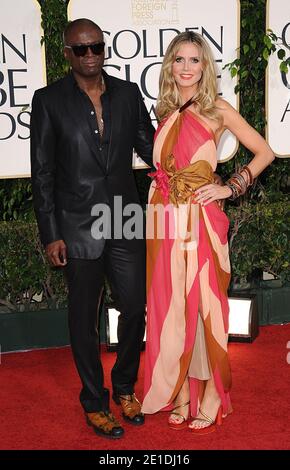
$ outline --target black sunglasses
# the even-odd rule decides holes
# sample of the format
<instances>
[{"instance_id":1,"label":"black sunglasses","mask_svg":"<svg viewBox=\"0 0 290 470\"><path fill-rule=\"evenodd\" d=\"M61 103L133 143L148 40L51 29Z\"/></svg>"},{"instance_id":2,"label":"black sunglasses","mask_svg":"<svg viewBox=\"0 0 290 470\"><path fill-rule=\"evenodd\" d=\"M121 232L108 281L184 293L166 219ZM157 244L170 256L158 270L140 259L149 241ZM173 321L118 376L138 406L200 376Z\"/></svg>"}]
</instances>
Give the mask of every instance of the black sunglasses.
<instances>
[{"instance_id":1,"label":"black sunglasses","mask_svg":"<svg viewBox=\"0 0 290 470\"><path fill-rule=\"evenodd\" d=\"M86 44L68 46L70 45L65 45L65 49L66 48L72 49L73 52L76 57L81 57L85 56L89 48L94 55L99 55L103 53L104 51L105 43L103 42L99 42L99 43L84 45Z\"/></svg>"}]
</instances>

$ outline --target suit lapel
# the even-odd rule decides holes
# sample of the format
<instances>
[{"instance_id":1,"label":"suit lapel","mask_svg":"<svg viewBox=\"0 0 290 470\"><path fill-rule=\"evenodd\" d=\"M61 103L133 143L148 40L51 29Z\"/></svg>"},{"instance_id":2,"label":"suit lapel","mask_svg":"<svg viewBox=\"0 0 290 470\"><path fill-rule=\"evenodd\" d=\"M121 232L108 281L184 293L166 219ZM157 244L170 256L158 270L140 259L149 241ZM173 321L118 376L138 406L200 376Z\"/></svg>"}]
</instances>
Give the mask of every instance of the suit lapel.
<instances>
[{"instance_id":1,"label":"suit lapel","mask_svg":"<svg viewBox=\"0 0 290 470\"><path fill-rule=\"evenodd\" d=\"M120 101L118 98L118 93L119 89L115 86L111 86L109 94L110 106L110 112L111 126L109 146L106 169L108 173L112 159L114 152L114 146L117 138L117 141L121 130L122 110L120 106Z\"/></svg>"}]
</instances>

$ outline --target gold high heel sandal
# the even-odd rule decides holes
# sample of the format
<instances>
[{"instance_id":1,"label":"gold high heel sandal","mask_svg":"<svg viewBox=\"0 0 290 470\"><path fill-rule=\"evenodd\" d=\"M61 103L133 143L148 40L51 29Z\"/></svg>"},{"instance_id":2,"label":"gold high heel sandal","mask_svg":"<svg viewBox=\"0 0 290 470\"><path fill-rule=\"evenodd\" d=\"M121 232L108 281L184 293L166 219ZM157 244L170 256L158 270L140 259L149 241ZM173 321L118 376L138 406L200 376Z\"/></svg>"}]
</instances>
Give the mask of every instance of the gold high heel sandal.
<instances>
[{"instance_id":1,"label":"gold high heel sandal","mask_svg":"<svg viewBox=\"0 0 290 470\"><path fill-rule=\"evenodd\" d=\"M187 424L188 416L187 418L183 415L175 410L179 410L177 409L182 408L189 405L190 403L190 401L189 401L185 403L177 406L170 412L170 415L175 415L182 418L182 421L178 423L176 422L170 421L170 417L169 416L168 423L168 424L170 428L176 430L180 430L186 428ZM189 417L189 412L188 415Z\"/></svg>"},{"instance_id":2,"label":"gold high heel sandal","mask_svg":"<svg viewBox=\"0 0 290 470\"><path fill-rule=\"evenodd\" d=\"M223 416L222 415L222 405L220 405L215 420L214 420L207 415L200 409L199 408L199 413L204 417L200 418L194 418L193 421L203 421L209 423L207 426L199 428L195 428L189 427L190 431L194 434L203 435L211 433L215 431L216 429L216 425L221 425Z\"/></svg>"}]
</instances>

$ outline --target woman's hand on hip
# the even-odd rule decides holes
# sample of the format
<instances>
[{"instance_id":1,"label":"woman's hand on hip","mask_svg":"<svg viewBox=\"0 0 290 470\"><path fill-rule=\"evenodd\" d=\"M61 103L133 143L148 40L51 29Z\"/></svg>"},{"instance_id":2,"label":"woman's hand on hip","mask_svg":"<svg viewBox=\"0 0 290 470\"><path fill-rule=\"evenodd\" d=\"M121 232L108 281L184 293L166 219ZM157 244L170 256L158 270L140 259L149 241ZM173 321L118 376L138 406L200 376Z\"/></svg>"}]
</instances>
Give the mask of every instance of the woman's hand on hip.
<instances>
[{"instance_id":1,"label":"woman's hand on hip","mask_svg":"<svg viewBox=\"0 0 290 470\"><path fill-rule=\"evenodd\" d=\"M195 191L194 196L194 201L199 203L204 206L205 206L214 201L229 198L232 194L232 193L231 189L227 186L226 185L222 186L221 185L212 183L214 184L208 184L202 187Z\"/></svg>"}]
</instances>

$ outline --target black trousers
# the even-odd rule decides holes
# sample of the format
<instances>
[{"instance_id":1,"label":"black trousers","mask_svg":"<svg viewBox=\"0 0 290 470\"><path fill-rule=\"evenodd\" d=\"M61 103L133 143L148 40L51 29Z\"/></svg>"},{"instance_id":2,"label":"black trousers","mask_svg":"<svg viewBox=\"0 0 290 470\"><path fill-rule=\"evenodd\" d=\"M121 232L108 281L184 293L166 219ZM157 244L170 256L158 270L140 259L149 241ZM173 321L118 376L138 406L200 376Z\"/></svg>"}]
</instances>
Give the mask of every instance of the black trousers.
<instances>
[{"instance_id":1,"label":"black trousers","mask_svg":"<svg viewBox=\"0 0 290 470\"><path fill-rule=\"evenodd\" d=\"M140 353L144 336L145 324L145 245L141 239L139 244L134 244L134 251L129 250L130 243L125 244L120 241L107 241L102 256L96 260L74 259L69 259L65 271L68 284L69 296L69 327L72 351L78 372L83 386L80 395L81 404L86 412L103 411L109 410L109 390L104 388L104 375L100 357L98 325L98 312L104 284L104 276L108 279L116 306L120 312L117 332L118 338L117 357L111 373L113 392L117 394L133 394L140 361Z\"/></svg>"}]
</instances>

